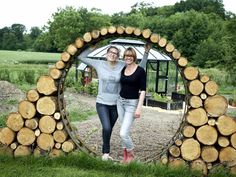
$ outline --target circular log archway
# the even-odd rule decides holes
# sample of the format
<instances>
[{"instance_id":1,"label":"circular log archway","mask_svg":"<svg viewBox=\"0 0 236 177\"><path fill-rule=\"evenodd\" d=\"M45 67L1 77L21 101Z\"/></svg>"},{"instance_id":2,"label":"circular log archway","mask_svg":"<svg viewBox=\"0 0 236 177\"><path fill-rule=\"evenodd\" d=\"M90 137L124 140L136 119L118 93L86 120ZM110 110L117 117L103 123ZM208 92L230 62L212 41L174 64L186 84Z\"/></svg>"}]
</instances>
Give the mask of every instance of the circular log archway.
<instances>
[{"instance_id":1,"label":"circular log archway","mask_svg":"<svg viewBox=\"0 0 236 177\"><path fill-rule=\"evenodd\" d=\"M61 59L49 70L49 74L40 77L37 83L37 89L33 89L27 92L27 98L19 103L19 113L12 113L8 116L7 127L2 129L0 133L0 142L12 148L15 156L32 154L37 155L49 151L52 156L59 155L64 152L69 153L77 148L90 154L96 155L74 132L66 112L66 105L64 99L64 86L67 74L77 56L89 47L97 43L102 40L117 36L137 38L147 42L152 43L152 47L161 49L172 58L173 62L177 65L180 72L183 78L186 90L186 100L187 108L178 132L171 140L158 157L163 164L168 164L171 166L176 166L189 163L192 168L200 169L206 174L208 169L216 164L225 162L235 169L236 159L235 139L236 125L235 119L225 115L228 105L227 101L223 96L217 95L217 86L215 82L210 80L208 76L200 74L197 68L189 66L186 58L169 42L164 38L148 29L141 30L137 28L120 26L116 27L112 26L110 27L85 33L82 37L78 37L75 42L67 47L66 51L61 54ZM229 143L222 143L222 139Z\"/></svg>"}]
</instances>

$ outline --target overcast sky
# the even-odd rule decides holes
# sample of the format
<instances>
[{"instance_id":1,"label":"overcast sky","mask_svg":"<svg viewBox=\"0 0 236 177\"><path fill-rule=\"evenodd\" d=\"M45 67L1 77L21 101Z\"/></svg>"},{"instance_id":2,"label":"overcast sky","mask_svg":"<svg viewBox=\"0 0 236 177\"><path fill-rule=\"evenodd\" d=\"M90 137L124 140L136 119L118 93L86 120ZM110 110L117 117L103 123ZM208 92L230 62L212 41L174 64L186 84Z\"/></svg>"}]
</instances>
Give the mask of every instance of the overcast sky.
<instances>
[{"instance_id":1,"label":"overcast sky","mask_svg":"<svg viewBox=\"0 0 236 177\"><path fill-rule=\"evenodd\" d=\"M153 2L154 5L161 7L165 5L173 5L181 0L5 0L0 3L0 29L6 26L10 26L15 23L19 23L25 25L28 30L32 27L35 26L41 27L47 24L48 20L51 19L52 14L56 12L58 8L64 8L67 6L72 6L76 8L83 7L90 9L94 7L102 10L102 13L107 14L112 14L118 12L128 12L131 10L131 6L138 2L144 2L149 3ZM224 6L226 10L231 12L236 13L236 0L223 0Z\"/></svg>"}]
</instances>

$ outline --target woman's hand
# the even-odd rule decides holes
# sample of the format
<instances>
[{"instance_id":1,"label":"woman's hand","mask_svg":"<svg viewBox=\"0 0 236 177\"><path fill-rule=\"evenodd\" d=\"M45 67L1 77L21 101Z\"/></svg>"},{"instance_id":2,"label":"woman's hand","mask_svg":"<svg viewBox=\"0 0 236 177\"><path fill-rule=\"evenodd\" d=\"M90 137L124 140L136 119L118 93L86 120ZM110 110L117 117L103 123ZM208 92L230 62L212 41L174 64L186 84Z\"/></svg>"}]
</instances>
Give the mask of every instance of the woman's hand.
<instances>
[{"instance_id":1,"label":"woman's hand","mask_svg":"<svg viewBox=\"0 0 236 177\"><path fill-rule=\"evenodd\" d=\"M135 118L140 118L141 114L141 110L137 108L134 115Z\"/></svg>"}]
</instances>

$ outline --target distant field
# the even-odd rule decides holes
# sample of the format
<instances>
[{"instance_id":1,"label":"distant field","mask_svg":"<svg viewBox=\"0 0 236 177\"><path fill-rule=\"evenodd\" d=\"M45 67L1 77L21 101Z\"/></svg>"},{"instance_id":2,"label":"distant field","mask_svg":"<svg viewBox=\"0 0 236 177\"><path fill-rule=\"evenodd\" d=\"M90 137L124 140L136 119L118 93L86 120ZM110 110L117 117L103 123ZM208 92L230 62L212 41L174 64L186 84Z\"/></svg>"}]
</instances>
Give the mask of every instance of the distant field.
<instances>
[{"instance_id":1,"label":"distant field","mask_svg":"<svg viewBox=\"0 0 236 177\"><path fill-rule=\"evenodd\" d=\"M27 63L28 60L28 63L34 63L36 64L37 62L41 63L45 63L47 62L52 63L59 60L60 58L60 53L53 53L35 52L18 51L14 51L0 50L0 63L3 64L9 63L7 64L14 63Z\"/></svg>"}]
</instances>

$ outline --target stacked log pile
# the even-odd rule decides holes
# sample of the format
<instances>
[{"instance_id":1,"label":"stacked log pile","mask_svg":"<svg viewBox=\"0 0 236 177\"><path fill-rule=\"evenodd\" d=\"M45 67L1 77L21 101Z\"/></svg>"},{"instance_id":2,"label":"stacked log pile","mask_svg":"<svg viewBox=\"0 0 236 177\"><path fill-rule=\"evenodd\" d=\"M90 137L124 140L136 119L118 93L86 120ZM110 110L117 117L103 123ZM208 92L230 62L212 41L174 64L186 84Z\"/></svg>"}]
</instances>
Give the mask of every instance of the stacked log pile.
<instances>
[{"instance_id":1,"label":"stacked log pile","mask_svg":"<svg viewBox=\"0 0 236 177\"><path fill-rule=\"evenodd\" d=\"M61 54L61 59L49 70L49 74L40 77L37 83L37 88L27 92L27 99L20 102L18 112L9 114L7 121L7 127L3 128L0 134L0 141L12 149L15 156L32 154L39 155L41 151L48 152L53 155L59 155L64 152L69 152L76 148L74 140L69 134L66 123L61 120L61 115L65 110L65 105L58 107L61 98L57 97L59 90L63 94L59 80L66 77L65 71L71 67L68 64L84 50L95 43L106 38L117 36L132 37L141 39L151 43L154 48L163 48L176 64L179 68L186 85L187 91L187 111L185 115L185 120L181 129L180 136L173 137L174 140L160 160L164 163L173 166L188 164L193 168L202 170L206 174L216 163L227 163L234 170L236 163L236 123L234 119L226 115L228 105L227 101L224 97L217 94L218 88L217 84L205 75L201 75L198 69L194 67L188 66L188 61L174 46L164 38L148 29L140 30L142 29L131 27L116 27L113 26L85 33L82 37L78 37L73 44L69 44L66 51Z\"/></svg>"}]
</instances>

